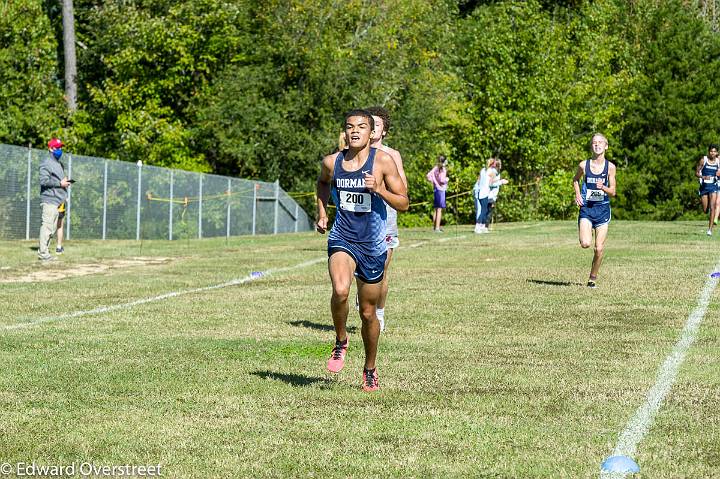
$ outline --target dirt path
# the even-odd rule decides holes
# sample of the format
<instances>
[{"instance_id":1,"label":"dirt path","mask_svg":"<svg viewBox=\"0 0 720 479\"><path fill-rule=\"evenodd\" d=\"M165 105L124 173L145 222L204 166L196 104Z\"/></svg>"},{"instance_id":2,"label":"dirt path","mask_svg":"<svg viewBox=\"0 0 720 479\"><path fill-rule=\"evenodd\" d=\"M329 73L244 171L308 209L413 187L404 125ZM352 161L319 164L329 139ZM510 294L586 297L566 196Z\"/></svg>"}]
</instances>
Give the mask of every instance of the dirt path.
<instances>
[{"instance_id":1,"label":"dirt path","mask_svg":"<svg viewBox=\"0 0 720 479\"><path fill-rule=\"evenodd\" d=\"M131 258L111 260L100 263L87 263L71 265L66 267L60 262L55 262L51 265L47 265L41 270L14 276L0 277L0 283L14 283L45 282L74 277L103 273L113 269L120 269L141 266L166 264L173 260L172 258L158 257L133 257ZM54 269L59 265L62 269Z\"/></svg>"}]
</instances>

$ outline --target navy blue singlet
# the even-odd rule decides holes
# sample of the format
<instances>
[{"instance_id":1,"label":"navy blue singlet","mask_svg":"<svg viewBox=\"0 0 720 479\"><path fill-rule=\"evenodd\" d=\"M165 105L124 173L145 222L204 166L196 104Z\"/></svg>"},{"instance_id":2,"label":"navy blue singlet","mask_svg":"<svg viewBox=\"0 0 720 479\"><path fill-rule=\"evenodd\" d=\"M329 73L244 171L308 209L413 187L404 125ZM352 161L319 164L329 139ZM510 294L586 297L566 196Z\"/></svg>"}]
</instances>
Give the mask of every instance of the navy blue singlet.
<instances>
[{"instance_id":1,"label":"navy blue singlet","mask_svg":"<svg viewBox=\"0 0 720 479\"><path fill-rule=\"evenodd\" d=\"M592 160L588 159L586 162L584 179L581 191L585 207L591 207L599 205L605 205L610 203L608 195L603 191L596 188L597 181L599 178L606 187L609 187L608 173L609 169L609 161L605 160L603 171L599 174L593 173L590 166Z\"/></svg>"},{"instance_id":2,"label":"navy blue singlet","mask_svg":"<svg viewBox=\"0 0 720 479\"><path fill-rule=\"evenodd\" d=\"M707 156L703 157L704 162L701 171L701 176L716 176L718 170L719 163L716 158L716 161L714 164L711 164ZM710 182L708 179L708 183Z\"/></svg>"},{"instance_id":3,"label":"navy blue singlet","mask_svg":"<svg viewBox=\"0 0 720 479\"><path fill-rule=\"evenodd\" d=\"M336 215L334 223L328 237L328 241L339 240L344 240L355 244L361 252L370 256L379 256L386 252L385 238L387 213L385 203L379 195L372 193L365 187L364 172L372 173L376 149L371 147L368 158L363 166L356 171L348 172L343 169L343 163L345 151L338 153L335 162L331 188L331 195L336 208Z\"/></svg>"},{"instance_id":4,"label":"navy blue singlet","mask_svg":"<svg viewBox=\"0 0 720 479\"><path fill-rule=\"evenodd\" d=\"M715 163L711 164L708 157L706 155L703 159L703 166L701 170L701 175L704 177L712 177L712 179L708 179L700 178L700 184L699 195L702 195L714 193L718 191L717 177L716 174L720 165L720 162L716 159Z\"/></svg>"}]
</instances>

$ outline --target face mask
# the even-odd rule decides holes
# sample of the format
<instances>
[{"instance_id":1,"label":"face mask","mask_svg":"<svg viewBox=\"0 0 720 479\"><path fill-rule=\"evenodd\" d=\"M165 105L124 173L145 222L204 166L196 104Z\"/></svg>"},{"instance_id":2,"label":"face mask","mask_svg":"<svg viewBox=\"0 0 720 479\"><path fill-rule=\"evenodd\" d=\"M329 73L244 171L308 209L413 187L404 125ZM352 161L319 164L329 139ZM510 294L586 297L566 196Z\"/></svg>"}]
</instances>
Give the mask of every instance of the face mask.
<instances>
[{"instance_id":1,"label":"face mask","mask_svg":"<svg viewBox=\"0 0 720 479\"><path fill-rule=\"evenodd\" d=\"M52 151L52 154L55 159L58 160L61 158L63 151L62 153L62 149L56 149Z\"/></svg>"}]
</instances>

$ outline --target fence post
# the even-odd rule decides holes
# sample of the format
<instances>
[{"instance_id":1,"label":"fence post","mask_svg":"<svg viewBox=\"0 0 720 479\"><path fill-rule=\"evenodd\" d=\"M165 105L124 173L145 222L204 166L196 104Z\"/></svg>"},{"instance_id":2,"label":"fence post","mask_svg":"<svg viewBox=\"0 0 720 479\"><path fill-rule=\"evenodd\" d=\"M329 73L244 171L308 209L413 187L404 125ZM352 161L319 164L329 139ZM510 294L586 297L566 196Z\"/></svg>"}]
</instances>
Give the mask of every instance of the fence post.
<instances>
[{"instance_id":1,"label":"fence post","mask_svg":"<svg viewBox=\"0 0 720 479\"><path fill-rule=\"evenodd\" d=\"M257 194L258 186L255 182L253 185L253 194L252 217L252 235L256 235L256 220L257 198Z\"/></svg>"},{"instance_id":2,"label":"fence post","mask_svg":"<svg viewBox=\"0 0 720 479\"><path fill-rule=\"evenodd\" d=\"M107 191L108 169L108 161L109 160L105 159L104 164L104 170L103 193L103 208L102 231L102 239L105 240L106 238L106 227L107 205Z\"/></svg>"},{"instance_id":3,"label":"fence post","mask_svg":"<svg viewBox=\"0 0 720 479\"><path fill-rule=\"evenodd\" d=\"M136 241L140 241L140 234L141 212L141 200L142 162L141 160L138 160L137 165L138 174L137 183L137 202L136 225Z\"/></svg>"},{"instance_id":4,"label":"fence post","mask_svg":"<svg viewBox=\"0 0 720 479\"><path fill-rule=\"evenodd\" d=\"M231 190L232 186L230 177L228 179L227 194L227 208L226 231L226 238L230 238L230 234L231 216L230 217L231 210Z\"/></svg>"},{"instance_id":5,"label":"fence post","mask_svg":"<svg viewBox=\"0 0 720 479\"><path fill-rule=\"evenodd\" d=\"M274 219L274 229L273 234L277 234L278 232L278 225L279 203L279 179L275 181L275 196Z\"/></svg>"},{"instance_id":6,"label":"fence post","mask_svg":"<svg viewBox=\"0 0 720 479\"><path fill-rule=\"evenodd\" d=\"M68 241L71 239L71 222L72 218L71 214L72 194L72 188L68 188L68 192L66 204L66 213L65 230L66 228L65 237ZM72 179L72 155L68 154L68 172L67 177Z\"/></svg>"},{"instance_id":7,"label":"fence post","mask_svg":"<svg viewBox=\"0 0 720 479\"><path fill-rule=\"evenodd\" d=\"M30 240L30 219L31 197L31 178L32 150L32 146L31 142L28 146L27 169L27 175L26 198L26 240Z\"/></svg>"},{"instance_id":8,"label":"fence post","mask_svg":"<svg viewBox=\"0 0 720 479\"><path fill-rule=\"evenodd\" d=\"M299 216L299 206L296 202L295 204L295 219L294 232L296 233L298 232Z\"/></svg>"},{"instance_id":9,"label":"fence post","mask_svg":"<svg viewBox=\"0 0 720 479\"><path fill-rule=\"evenodd\" d=\"M199 203L198 226L198 239L202 239L202 207L203 185L203 176L204 175L200 174L199 179L199 200L198 198Z\"/></svg>"},{"instance_id":10,"label":"fence post","mask_svg":"<svg viewBox=\"0 0 720 479\"><path fill-rule=\"evenodd\" d=\"M171 240L173 239L173 220L174 186L174 176L173 171L174 170L170 169L170 187L169 218L169 235L168 239Z\"/></svg>"}]
</instances>

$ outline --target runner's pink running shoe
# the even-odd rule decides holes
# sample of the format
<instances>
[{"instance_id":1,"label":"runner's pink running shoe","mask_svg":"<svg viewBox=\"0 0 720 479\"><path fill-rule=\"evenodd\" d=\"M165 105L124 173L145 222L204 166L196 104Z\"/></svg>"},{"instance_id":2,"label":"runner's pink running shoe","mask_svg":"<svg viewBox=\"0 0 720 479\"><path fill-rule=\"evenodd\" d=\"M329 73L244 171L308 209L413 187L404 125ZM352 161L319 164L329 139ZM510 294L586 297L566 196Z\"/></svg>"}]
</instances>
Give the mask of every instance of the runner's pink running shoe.
<instances>
[{"instance_id":1,"label":"runner's pink running shoe","mask_svg":"<svg viewBox=\"0 0 720 479\"><path fill-rule=\"evenodd\" d=\"M340 372L343 368L345 364L345 358L349 342L349 340L346 336L345 342L341 342L336 339L335 345L332 351L330 359L328 360L327 367L328 370L335 373Z\"/></svg>"},{"instance_id":2,"label":"runner's pink running shoe","mask_svg":"<svg viewBox=\"0 0 720 479\"><path fill-rule=\"evenodd\" d=\"M363 384L362 389L366 392L371 392L379 390L378 374L376 368L372 369L363 369Z\"/></svg>"}]
</instances>

